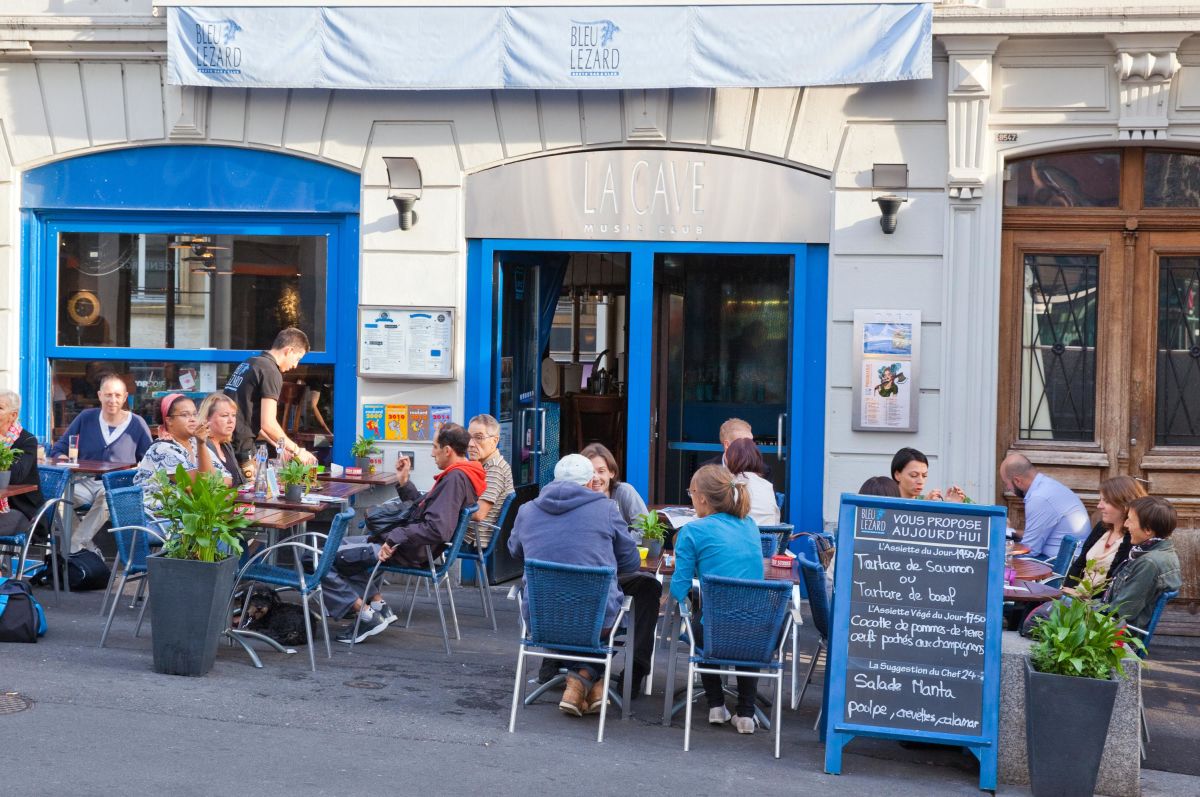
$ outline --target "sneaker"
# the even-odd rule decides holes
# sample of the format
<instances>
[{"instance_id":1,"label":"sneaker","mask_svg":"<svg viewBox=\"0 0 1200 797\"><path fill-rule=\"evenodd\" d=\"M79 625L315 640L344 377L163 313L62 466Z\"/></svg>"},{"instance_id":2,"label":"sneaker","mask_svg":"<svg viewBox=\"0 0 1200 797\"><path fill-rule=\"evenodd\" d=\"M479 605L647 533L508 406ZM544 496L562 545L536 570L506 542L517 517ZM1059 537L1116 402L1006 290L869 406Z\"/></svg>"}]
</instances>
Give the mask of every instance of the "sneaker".
<instances>
[{"instance_id":1,"label":"sneaker","mask_svg":"<svg viewBox=\"0 0 1200 797\"><path fill-rule=\"evenodd\" d=\"M602 706L607 700L607 696L604 691L604 684L603 679L597 679L593 684L586 697L587 714L596 714L600 713Z\"/></svg>"},{"instance_id":2,"label":"sneaker","mask_svg":"<svg viewBox=\"0 0 1200 797\"><path fill-rule=\"evenodd\" d=\"M744 717L738 716L733 719L733 723L734 727L739 734L754 734L756 726L756 721L754 717Z\"/></svg>"},{"instance_id":3,"label":"sneaker","mask_svg":"<svg viewBox=\"0 0 1200 797\"><path fill-rule=\"evenodd\" d=\"M566 680L566 685L559 706L560 710L571 715L581 717L587 709L585 686L583 681L578 678L569 676Z\"/></svg>"},{"instance_id":4,"label":"sneaker","mask_svg":"<svg viewBox=\"0 0 1200 797\"><path fill-rule=\"evenodd\" d=\"M380 609L376 613L388 626L398 619L389 604L384 603Z\"/></svg>"},{"instance_id":5,"label":"sneaker","mask_svg":"<svg viewBox=\"0 0 1200 797\"><path fill-rule=\"evenodd\" d=\"M358 633L355 637L355 627L352 623L336 636L338 642L349 644L355 644L360 643L372 636L379 634L388 627L388 623L382 619L379 613L373 613L370 618L361 620L358 624Z\"/></svg>"},{"instance_id":6,"label":"sneaker","mask_svg":"<svg viewBox=\"0 0 1200 797\"><path fill-rule=\"evenodd\" d=\"M723 724L730 721L731 716L725 705L709 709L709 723L717 725Z\"/></svg>"}]
</instances>

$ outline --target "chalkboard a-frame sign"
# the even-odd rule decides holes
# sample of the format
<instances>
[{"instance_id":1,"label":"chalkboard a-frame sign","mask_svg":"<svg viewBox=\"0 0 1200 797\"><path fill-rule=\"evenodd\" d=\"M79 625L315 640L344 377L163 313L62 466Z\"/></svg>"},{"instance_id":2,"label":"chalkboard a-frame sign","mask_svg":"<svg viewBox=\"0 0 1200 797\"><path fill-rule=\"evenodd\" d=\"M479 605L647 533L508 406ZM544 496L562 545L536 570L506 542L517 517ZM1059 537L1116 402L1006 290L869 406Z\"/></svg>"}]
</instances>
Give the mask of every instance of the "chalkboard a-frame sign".
<instances>
[{"instance_id":1,"label":"chalkboard a-frame sign","mask_svg":"<svg viewBox=\"0 0 1200 797\"><path fill-rule=\"evenodd\" d=\"M843 747L856 736L939 743L969 748L980 759L980 789L996 789L1003 586L1005 509L1001 507L883 498L843 493L840 507L831 641L825 701L826 773L840 774Z\"/></svg>"}]
</instances>

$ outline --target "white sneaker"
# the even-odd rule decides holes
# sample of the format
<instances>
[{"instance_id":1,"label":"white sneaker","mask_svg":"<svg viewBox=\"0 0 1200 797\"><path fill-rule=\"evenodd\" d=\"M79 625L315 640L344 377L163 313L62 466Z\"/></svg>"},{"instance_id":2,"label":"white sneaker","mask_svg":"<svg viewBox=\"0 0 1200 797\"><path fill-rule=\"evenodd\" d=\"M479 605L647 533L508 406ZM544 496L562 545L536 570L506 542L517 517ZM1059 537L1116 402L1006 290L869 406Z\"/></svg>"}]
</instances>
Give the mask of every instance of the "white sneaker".
<instances>
[{"instance_id":1,"label":"white sneaker","mask_svg":"<svg viewBox=\"0 0 1200 797\"><path fill-rule=\"evenodd\" d=\"M724 724L730 721L731 716L725 705L709 709L709 723L716 725Z\"/></svg>"},{"instance_id":2,"label":"white sneaker","mask_svg":"<svg viewBox=\"0 0 1200 797\"><path fill-rule=\"evenodd\" d=\"M755 717L742 717L740 716L733 719L733 725L739 734L754 734L757 723Z\"/></svg>"}]
</instances>

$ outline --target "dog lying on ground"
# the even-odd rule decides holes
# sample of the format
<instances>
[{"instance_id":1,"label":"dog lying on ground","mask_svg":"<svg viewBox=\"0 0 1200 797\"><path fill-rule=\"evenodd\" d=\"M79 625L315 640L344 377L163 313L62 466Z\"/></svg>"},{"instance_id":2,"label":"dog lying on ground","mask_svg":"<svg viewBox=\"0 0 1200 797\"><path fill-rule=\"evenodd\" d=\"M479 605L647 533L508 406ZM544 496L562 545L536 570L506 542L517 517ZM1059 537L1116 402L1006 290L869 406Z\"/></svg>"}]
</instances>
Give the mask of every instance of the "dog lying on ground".
<instances>
[{"instance_id":1,"label":"dog lying on ground","mask_svg":"<svg viewBox=\"0 0 1200 797\"><path fill-rule=\"evenodd\" d=\"M301 606L281 600L273 589L261 584L256 584L252 586L245 617L241 627L267 636L286 646L307 645L304 615L304 610ZM320 619L312 618L314 626L320 623Z\"/></svg>"}]
</instances>

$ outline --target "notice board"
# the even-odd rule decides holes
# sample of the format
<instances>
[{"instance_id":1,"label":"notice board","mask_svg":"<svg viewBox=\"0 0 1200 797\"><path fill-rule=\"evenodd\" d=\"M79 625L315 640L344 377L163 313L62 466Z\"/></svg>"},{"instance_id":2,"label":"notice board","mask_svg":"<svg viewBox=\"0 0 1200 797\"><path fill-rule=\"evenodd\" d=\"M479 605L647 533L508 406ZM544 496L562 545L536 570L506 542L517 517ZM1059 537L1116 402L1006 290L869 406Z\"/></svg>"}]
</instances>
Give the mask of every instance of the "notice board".
<instances>
[{"instance_id":1,"label":"notice board","mask_svg":"<svg viewBox=\"0 0 1200 797\"><path fill-rule=\"evenodd\" d=\"M825 708L826 772L840 774L843 747L856 735L967 746L980 760L980 788L994 790L996 782L1003 588L1005 508L843 494L841 501Z\"/></svg>"},{"instance_id":2,"label":"notice board","mask_svg":"<svg viewBox=\"0 0 1200 797\"><path fill-rule=\"evenodd\" d=\"M365 377L392 377L434 380L449 380L454 378L454 309L447 307L404 307L362 306L359 310L358 334L359 340L359 375Z\"/></svg>"}]
</instances>

